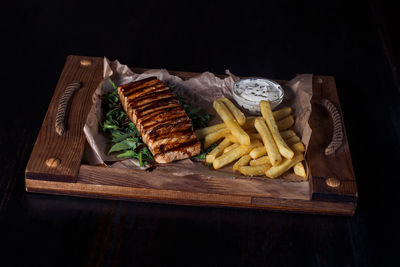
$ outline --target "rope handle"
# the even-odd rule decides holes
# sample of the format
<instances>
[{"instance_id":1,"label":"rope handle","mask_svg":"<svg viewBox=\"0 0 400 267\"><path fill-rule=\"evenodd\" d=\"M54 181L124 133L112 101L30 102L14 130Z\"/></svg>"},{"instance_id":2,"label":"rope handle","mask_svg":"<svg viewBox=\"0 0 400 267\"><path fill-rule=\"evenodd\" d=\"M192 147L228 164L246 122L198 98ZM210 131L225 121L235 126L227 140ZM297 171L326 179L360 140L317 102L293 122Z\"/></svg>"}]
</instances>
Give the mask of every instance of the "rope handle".
<instances>
[{"instance_id":1,"label":"rope handle","mask_svg":"<svg viewBox=\"0 0 400 267\"><path fill-rule=\"evenodd\" d=\"M322 99L319 103L320 104L328 111L333 122L333 130L332 139L330 143L326 148L324 152L325 155L331 155L333 154L339 149L343 142L343 136L344 138L342 119L340 113L336 107L331 101L326 99Z\"/></svg>"},{"instance_id":2,"label":"rope handle","mask_svg":"<svg viewBox=\"0 0 400 267\"><path fill-rule=\"evenodd\" d=\"M65 122L67 117L67 113L68 107L70 100L75 92L76 91L81 87L81 83L78 81L74 81L67 86L63 94L59 100L59 102L57 108L56 118L55 125L55 130L58 135L63 135L66 130Z\"/></svg>"}]
</instances>

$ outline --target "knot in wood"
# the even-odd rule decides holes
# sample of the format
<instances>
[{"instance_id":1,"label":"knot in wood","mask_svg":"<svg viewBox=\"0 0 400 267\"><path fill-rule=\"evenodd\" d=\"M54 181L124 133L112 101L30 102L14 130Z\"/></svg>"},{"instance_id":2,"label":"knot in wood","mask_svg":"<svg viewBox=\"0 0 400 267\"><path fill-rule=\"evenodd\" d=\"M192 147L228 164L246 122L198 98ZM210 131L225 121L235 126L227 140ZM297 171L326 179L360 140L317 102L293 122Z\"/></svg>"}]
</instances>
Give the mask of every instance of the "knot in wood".
<instances>
[{"instance_id":1,"label":"knot in wood","mask_svg":"<svg viewBox=\"0 0 400 267\"><path fill-rule=\"evenodd\" d=\"M326 184L331 187L334 188L338 187L340 184L340 180L337 180L339 179L332 177L330 177L326 179Z\"/></svg>"},{"instance_id":2,"label":"knot in wood","mask_svg":"<svg viewBox=\"0 0 400 267\"><path fill-rule=\"evenodd\" d=\"M91 61L86 59L82 59L80 62L81 65L84 66L88 66L92 64L92 62Z\"/></svg>"},{"instance_id":3,"label":"knot in wood","mask_svg":"<svg viewBox=\"0 0 400 267\"><path fill-rule=\"evenodd\" d=\"M61 162L61 160L56 158L50 158L46 160L46 165L49 167L54 168L58 166L59 166L59 165Z\"/></svg>"}]
</instances>

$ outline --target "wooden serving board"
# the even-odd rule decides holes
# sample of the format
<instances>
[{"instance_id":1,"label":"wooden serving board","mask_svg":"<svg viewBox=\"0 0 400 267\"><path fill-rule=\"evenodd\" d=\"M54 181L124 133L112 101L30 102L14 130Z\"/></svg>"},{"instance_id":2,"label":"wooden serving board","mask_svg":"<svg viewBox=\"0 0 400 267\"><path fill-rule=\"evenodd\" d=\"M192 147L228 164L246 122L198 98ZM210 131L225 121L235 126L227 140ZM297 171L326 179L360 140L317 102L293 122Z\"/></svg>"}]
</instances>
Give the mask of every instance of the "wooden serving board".
<instances>
[{"instance_id":1,"label":"wooden serving board","mask_svg":"<svg viewBox=\"0 0 400 267\"><path fill-rule=\"evenodd\" d=\"M111 168L81 164L86 142L83 127L92 104L91 97L96 87L103 78L103 58L76 56L70 55L67 59L26 168L25 182L27 191L30 192L98 198L122 199L140 201L200 206L218 206L250 208L294 212L340 215L353 215L356 207L357 199L357 190L348 143L345 131L343 144L336 153L330 156L324 156L324 150L332 138L332 121L327 111L316 103L321 99L328 99L341 111L334 78L330 76L313 76L312 113L310 119L310 125L313 130L306 158L310 169L309 180L302 182L289 182L278 179L245 179L209 178L198 175L172 175L160 169L149 172L138 170ZM73 81L81 81L82 87L73 94L67 118L67 131L62 135L58 135L55 130L58 102L66 87ZM187 79L199 74L187 72L170 71L171 74ZM146 69L134 69L132 70L139 73ZM282 83L286 81L276 81Z\"/></svg>"}]
</instances>

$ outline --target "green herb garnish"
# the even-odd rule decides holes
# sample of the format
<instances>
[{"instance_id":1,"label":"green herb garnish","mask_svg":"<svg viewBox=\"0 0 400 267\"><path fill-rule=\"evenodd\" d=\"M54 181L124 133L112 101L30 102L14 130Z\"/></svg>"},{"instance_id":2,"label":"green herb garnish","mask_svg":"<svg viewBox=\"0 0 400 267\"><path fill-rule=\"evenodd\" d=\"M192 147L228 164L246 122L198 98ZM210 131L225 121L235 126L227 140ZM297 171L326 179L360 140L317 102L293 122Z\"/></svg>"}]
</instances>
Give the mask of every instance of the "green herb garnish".
<instances>
[{"instance_id":1,"label":"green herb garnish","mask_svg":"<svg viewBox=\"0 0 400 267\"><path fill-rule=\"evenodd\" d=\"M200 129L206 127L211 118L211 114L201 114L200 111L201 109L198 107L191 107L191 105L185 102L185 101L182 97L178 96L177 97L181 105L184 109L188 116L192 121L193 126L194 130Z\"/></svg>"},{"instance_id":2,"label":"green herb garnish","mask_svg":"<svg viewBox=\"0 0 400 267\"><path fill-rule=\"evenodd\" d=\"M147 147L143 142L138 131L127 115L124 111L118 96L117 87L110 78L109 82L115 90L103 96L102 107L105 112L105 116L100 125L103 131L103 132L111 134L114 145L109 149L108 154L115 153L120 153L116 156L119 158L134 158L139 160L140 166L154 162L153 156Z\"/></svg>"}]
</instances>

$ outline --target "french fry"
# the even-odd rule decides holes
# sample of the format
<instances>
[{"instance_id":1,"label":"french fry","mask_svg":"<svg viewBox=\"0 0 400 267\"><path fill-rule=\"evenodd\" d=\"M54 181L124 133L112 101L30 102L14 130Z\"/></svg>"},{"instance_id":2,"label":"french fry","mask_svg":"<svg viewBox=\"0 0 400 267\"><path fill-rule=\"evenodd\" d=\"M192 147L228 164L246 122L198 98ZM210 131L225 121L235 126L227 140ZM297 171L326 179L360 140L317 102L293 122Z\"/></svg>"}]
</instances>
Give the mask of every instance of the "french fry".
<instances>
[{"instance_id":1,"label":"french fry","mask_svg":"<svg viewBox=\"0 0 400 267\"><path fill-rule=\"evenodd\" d=\"M233 166L233 170L236 171L238 170L240 166L243 166L248 165L248 164L251 159L251 157L247 154L243 156L237 161L235 163Z\"/></svg>"},{"instance_id":2,"label":"french fry","mask_svg":"<svg viewBox=\"0 0 400 267\"><path fill-rule=\"evenodd\" d=\"M260 157L256 159L250 160L249 165L251 166L266 165L264 164L268 165L271 165L270 160L268 156L264 156Z\"/></svg>"},{"instance_id":3,"label":"french fry","mask_svg":"<svg viewBox=\"0 0 400 267\"><path fill-rule=\"evenodd\" d=\"M282 138L279 132L277 125L273 116L270 104L268 101L261 100L260 103L260 107L262 115L267 124L270 131L281 155L286 158L289 159L293 158L294 154L294 153L288 146Z\"/></svg>"},{"instance_id":4,"label":"french fry","mask_svg":"<svg viewBox=\"0 0 400 267\"><path fill-rule=\"evenodd\" d=\"M225 137L228 139L233 143L239 143L238 139L234 136L231 134L229 134Z\"/></svg>"},{"instance_id":5,"label":"french fry","mask_svg":"<svg viewBox=\"0 0 400 267\"><path fill-rule=\"evenodd\" d=\"M233 116L225 105L219 101L214 101L213 104L214 108L225 123L227 127L231 132L233 136L235 136L238 140L240 144L245 145L250 145L250 138L248 134L244 131L236 121Z\"/></svg>"},{"instance_id":6,"label":"french fry","mask_svg":"<svg viewBox=\"0 0 400 267\"><path fill-rule=\"evenodd\" d=\"M227 153L227 152L240 146L240 144L236 143L233 144L229 146L224 149L223 153Z\"/></svg>"},{"instance_id":7,"label":"french fry","mask_svg":"<svg viewBox=\"0 0 400 267\"><path fill-rule=\"evenodd\" d=\"M208 163L212 163L216 157L217 157L224 153L223 152L225 148L232 144L232 142L226 138L225 138L210 152L206 155L206 162Z\"/></svg>"},{"instance_id":8,"label":"french fry","mask_svg":"<svg viewBox=\"0 0 400 267\"><path fill-rule=\"evenodd\" d=\"M259 146L261 147L257 147L250 151L249 155L250 155L252 159L256 159L262 156L263 156L267 155L267 151L265 147L266 146Z\"/></svg>"},{"instance_id":9,"label":"french fry","mask_svg":"<svg viewBox=\"0 0 400 267\"><path fill-rule=\"evenodd\" d=\"M286 140L287 139L292 138L290 137L296 136L295 132L292 130L284 130L286 131L281 131L280 134L282 138Z\"/></svg>"},{"instance_id":10,"label":"french fry","mask_svg":"<svg viewBox=\"0 0 400 267\"><path fill-rule=\"evenodd\" d=\"M300 138L298 136L294 136L290 138L285 140L286 144L289 146L293 145L299 142L300 142Z\"/></svg>"},{"instance_id":11,"label":"french fry","mask_svg":"<svg viewBox=\"0 0 400 267\"><path fill-rule=\"evenodd\" d=\"M301 177L306 178L307 178L306 172L304 167L302 163L303 162L299 162L295 164L293 168L295 174Z\"/></svg>"},{"instance_id":12,"label":"french fry","mask_svg":"<svg viewBox=\"0 0 400 267\"><path fill-rule=\"evenodd\" d=\"M292 113L292 108L290 107L286 107L282 108L273 112L273 116L276 121L280 120L288 116Z\"/></svg>"},{"instance_id":13,"label":"french fry","mask_svg":"<svg viewBox=\"0 0 400 267\"><path fill-rule=\"evenodd\" d=\"M217 131L218 130L225 128L227 128L226 127L225 123L222 123L214 125L211 126L196 130L195 133L198 139L202 139L207 135Z\"/></svg>"},{"instance_id":14,"label":"french fry","mask_svg":"<svg viewBox=\"0 0 400 267\"><path fill-rule=\"evenodd\" d=\"M260 141L256 140L249 145L240 145L236 148L232 149L218 157L213 161L213 165L214 169L218 169L223 167L241 157L244 155L248 154L255 146L259 146L261 144Z\"/></svg>"},{"instance_id":15,"label":"french fry","mask_svg":"<svg viewBox=\"0 0 400 267\"><path fill-rule=\"evenodd\" d=\"M282 119L277 121L276 124L280 132L281 131L286 130L290 128L294 123L294 119L292 115L290 115Z\"/></svg>"},{"instance_id":16,"label":"french fry","mask_svg":"<svg viewBox=\"0 0 400 267\"><path fill-rule=\"evenodd\" d=\"M261 137L270 160L272 166L278 165L282 160L282 158L277 147L275 142L265 122L262 118L257 118L254 123L255 127L260 134Z\"/></svg>"},{"instance_id":17,"label":"french fry","mask_svg":"<svg viewBox=\"0 0 400 267\"><path fill-rule=\"evenodd\" d=\"M299 162L301 162L304 158L303 154L298 152L297 152L292 159L288 159L284 158L280 164L276 166L273 166L266 171L265 174L267 177L271 178L275 178L281 175L292 167Z\"/></svg>"},{"instance_id":18,"label":"french fry","mask_svg":"<svg viewBox=\"0 0 400 267\"><path fill-rule=\"evenodd\" d=\"M219 140L223 138L228 134L229 134L229 130L226 128L218 130L215 132L213 132L209 134L204 137L204 141L203 145L205 149L207 148L218 141Z\"/></svg>"},{"instance_id":19,"label":"french fry","mask_svg":"<svg viewBox=\"0 0 400 267\"><path fill-rule=\"evenodd\" d=\"M291 145L291 149L294 151L301 152L305 152L305 148L303 144L300 142L298 143L297 143L293 145Z\"/></svg>"},{"instance_id":20,"label":"french fry","mask_svg":"<svg viewBox=\"0 0 400 267\"><path fill-rule=\"evenodd\" d=\"M264 176L265 172L271 167L271 165L263 164L265 165L251 166L240 166L238 169L241 174L248 176Z\"/></svg>"},{"instance_id":21,"label":"french fry","mask_svg":"<svg viewBox=\"0 0 400 267\"><path fill-rule=\"evenodd\" d=\"M215 101L219 101L225 104L226 106L232 114L238 123L240 125L241 125L245 124L246 120L246 118L243 112L236 107L229 99L225 98L219 98Z\"/></svg>"}]
</instances>

